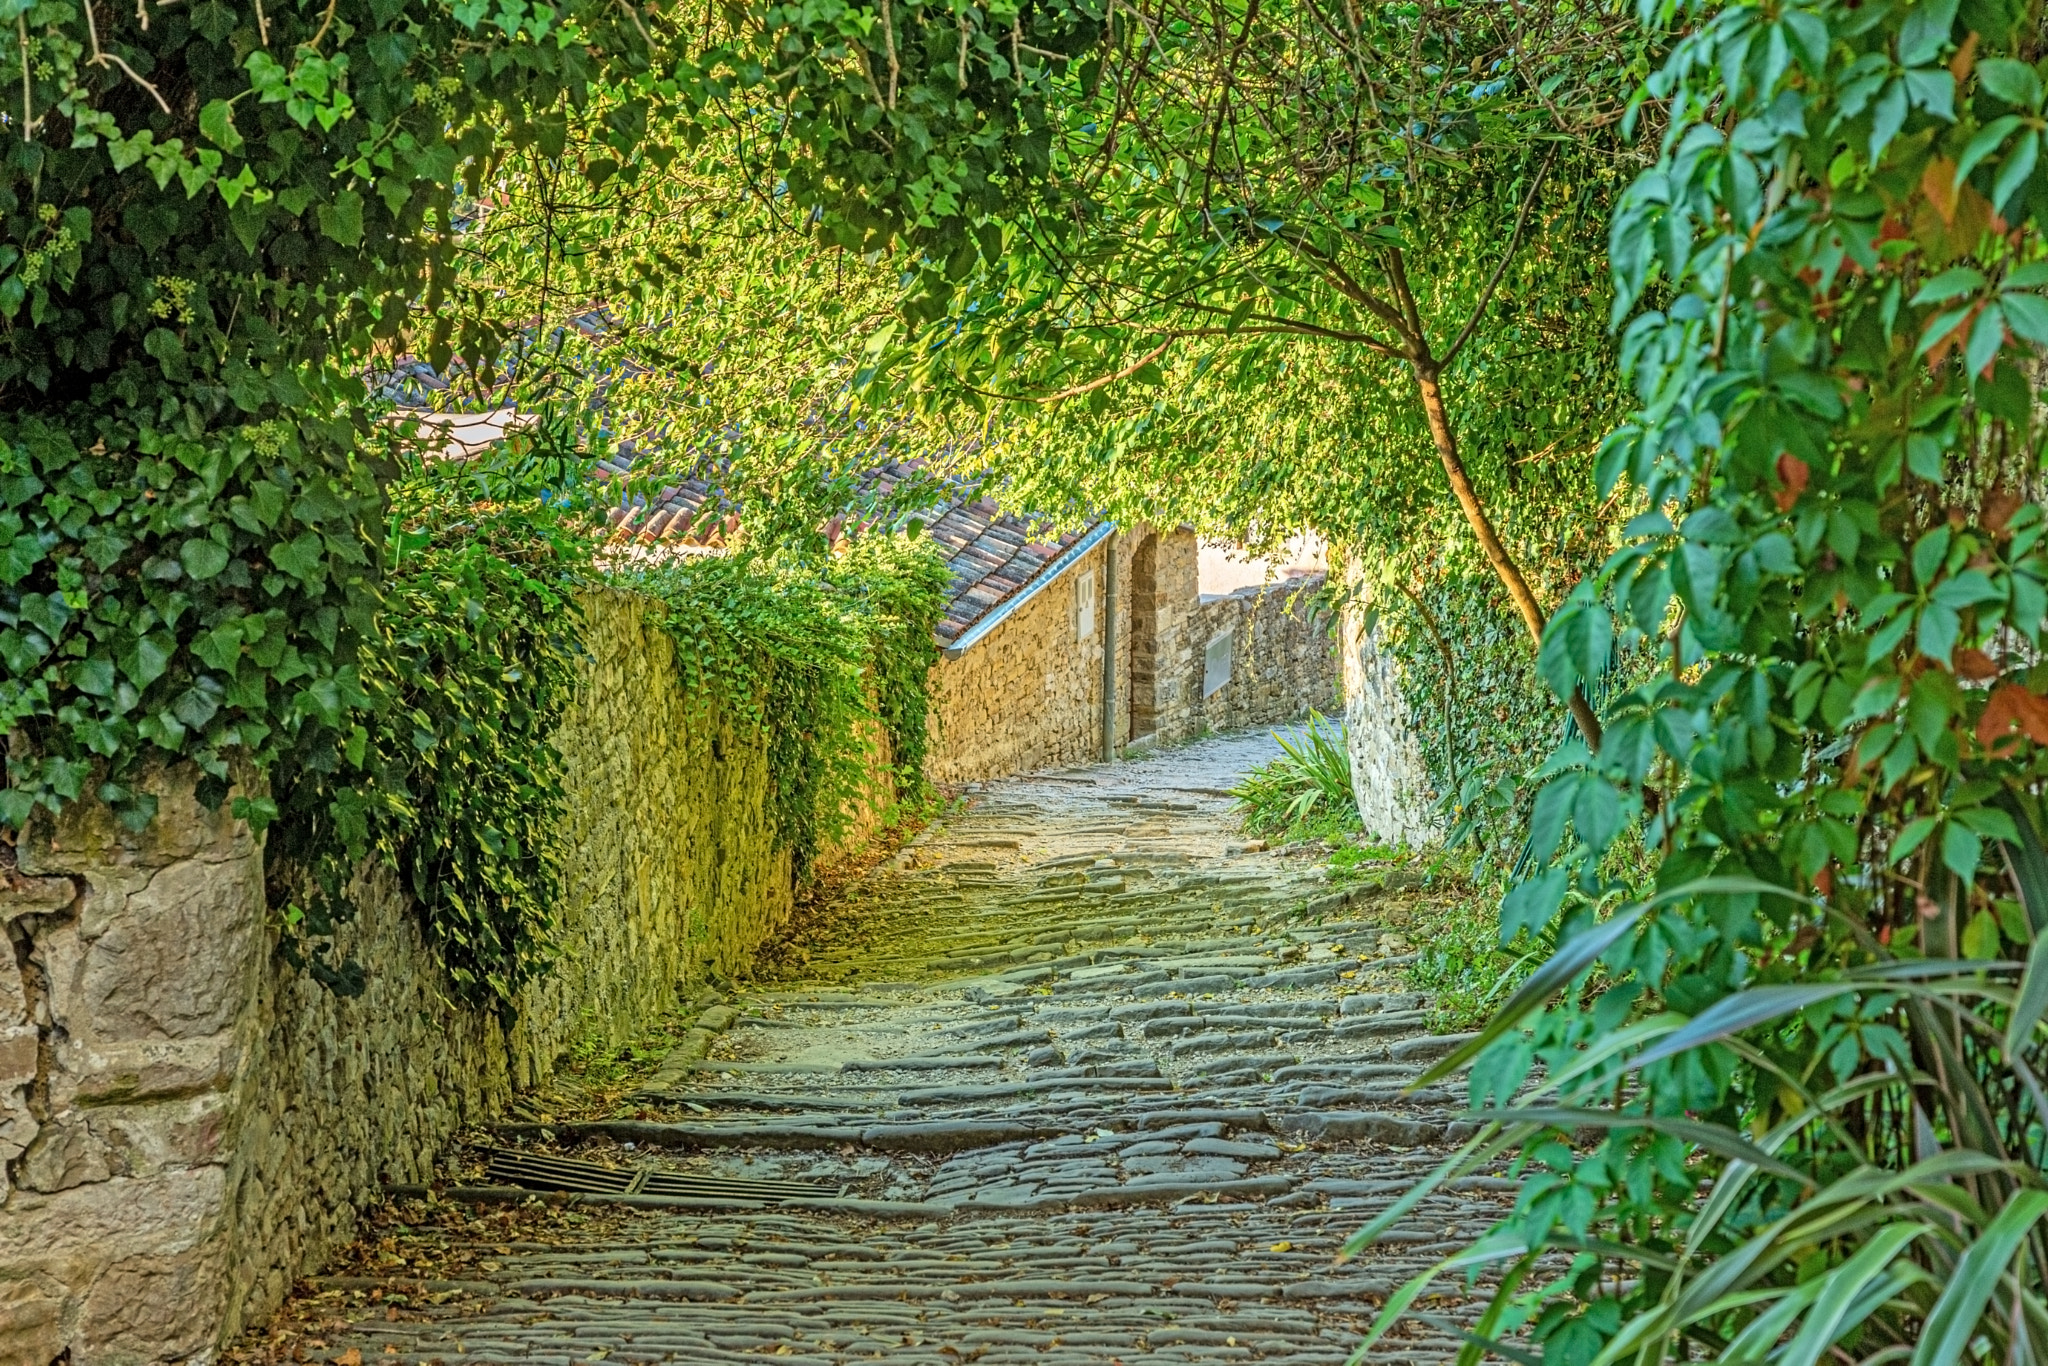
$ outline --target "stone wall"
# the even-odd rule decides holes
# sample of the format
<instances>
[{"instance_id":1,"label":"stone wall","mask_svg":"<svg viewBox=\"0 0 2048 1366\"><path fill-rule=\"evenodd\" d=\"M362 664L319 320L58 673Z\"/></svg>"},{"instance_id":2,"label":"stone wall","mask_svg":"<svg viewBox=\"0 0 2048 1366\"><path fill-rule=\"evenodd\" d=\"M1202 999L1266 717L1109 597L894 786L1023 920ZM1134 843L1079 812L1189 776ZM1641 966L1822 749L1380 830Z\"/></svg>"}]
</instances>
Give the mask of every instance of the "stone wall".
<instances>
[{"instance_id":1,"label":"stone wall","mask_svg":"<svg viewBox=\"0 0 2048 1366\"><path fill-rule=\"evenodd\" d=\"M1339 705L1337 643L1328 614L1318 610L1313 600L1324 582L1319 575L1246 588L1202 601L1193 619L1190 651L1184 663L1187 694L1198 699L1202 718L1210 730L1223 731L1275 723L1305 715L1311 708L1328 715Z\"/></svg>"},{"instance_id":2,"label":"stone wall","mask_svg":"<svg viewBox=\"0 0 2048 1366\"><path fill-rule=\"evenodd\" d=\"M198 807L189 780L153 783L161 804L157 820L139 836L118 825L103 806L74 805L61 820L32 821L0 893L0 914L12 952L0 979L0 1026L8 1033L0 1097L0 1364L46 1366L68 1354L70 1365L188 1360L212 1348L225 1318L232 1262L229 1165L237 1143L254 1039L250 1003L267 962L261 846L244 825Z\"/></svg>"},{"instance_id":3,"label":"stone wall","mask_svg":"<svg viewBox=\"0 0 2048 1366\"><path fill-rule=\"evenodd\" d=\"M933 671L927 775L935 782L951 784L983 780L1004 774L1092 761L1100 756L1102 631L1108 546L1098 546L1024 603L990 634L953 659L942 659Z\"/></svg>"},{"instance_id":4,"label":"stone wall","mask_svg":"<svg viewBox=\"0 0 2048 1366\"><path fill-rule=\"evenodd\" d=\"M1103 628L1109 554L1117 555L1122 598L1116 620L1116 743L1174 743L1203 733L1279 722L1334 705L1338 668L1327 624L1313 619L1300 580L1202 601L1199 592L1198 541L1192 532L1139 526L1092 550L1022 604L985 637L935 669L929 777L940 783L979 781L1016 772L1093 762L1101 757ZM1227 634L1231 653L1230 680L1213 693L1204 684L1209 643ZM1150 686L1150 730L1143 729L1148 709L1133 702Z\"/></svg>"},{"instance_id":5,"label":"stone wall","mask_svg":"<svg viewBox=\"0 0 2048 1366\"><path fill-rule=\"evenodd\" d=\"M559 960L552 975L528 987L509 1033L492 1014L458 1007L392 877L378 870L362 877L342 947L371 969L364 994L341 999L279 963L264 900L261 843L240 823L195 805L188 775L158 775L159 819L138 836L87 804L30 825L0 896L15 972L0 971L0 1366L47 1366L68 1349L70 1366L197 1360L235 1329L267 1316L289 1284L354 1235L355 1213L385 1182L422 1180L457 1131L495 1117L515 1089L545 1078L572 1045L621 1043L674 1003L678 987L737 972L791 912L789 856L772 847L763 746L712 708L681 693L669 643L632 596L604 591L586 599L587 670L558 741L568 765L567 868Z\"/></svg>"},{"instance_id":6,"label":"stone wall","mask_svg":"<svg viewBox=\"0 0 2048 1366\"><path fill-rule=\"evenodd\" d=\"M1385 842L1419 847L1441 834L1435 811L1436 794L1432 787L1406 699L1400 662L1390 653L1379 648L1371 629L1370 600L1355 586L1341 614L1342 682L1354 791L1365 832Z\"/></svg>"},{"instance_id":7,"label":"stone wall","mask_svg":"<svg viewBox=\"0 0 2048 1366\"><path fill-rule=\"evenodd\" d=\"M1144 740L1142 709L1132 705L1146 672L1143 661L1133 658L1136 646L1149 634L1154 653L1150 736L1158 743L1172 743L1201 733L1203 721L1199 686L1188 685L1187 662L1192 652L1198 654L1206 637L1197 638L1196 618L1200 608L1198 539L1191 530L1158 531L1143 525L1118 538L1124 561L1123 583L1126 606L1119 619L1118 702L1118 743ZM1147 605L1139 571L1147 540L1153 541L1153 600ZM1152 622L1148 633L1138 620L1141 613L1148 613Z\"/></svg>"}]
</instances>

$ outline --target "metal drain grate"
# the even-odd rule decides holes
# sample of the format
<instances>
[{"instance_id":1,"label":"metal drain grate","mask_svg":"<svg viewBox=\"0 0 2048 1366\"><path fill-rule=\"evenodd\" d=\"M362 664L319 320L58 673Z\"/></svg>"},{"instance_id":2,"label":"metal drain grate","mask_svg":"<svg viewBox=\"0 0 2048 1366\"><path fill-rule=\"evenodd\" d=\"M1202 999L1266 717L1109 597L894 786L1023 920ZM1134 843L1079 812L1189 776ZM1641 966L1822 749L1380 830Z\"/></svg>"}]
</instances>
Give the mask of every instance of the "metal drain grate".
<instances>
[{"instance_id":1,"label":"metal drain grate","mask_svg":"<svg viewBox=\"0 0 2048 1366\"><path fill-rule=\"evenodd\" d=\"M608 1167L582 1161L500 1149L492 1151L485 1178L494 1183L534 1190L603 1194L637 1194L778 1202L801 1199L831 1199L845 1194L845 1187L834 1188L801 1182L747 1179L665 1172L648 1165L635 1169Z\"/></svg>"},{"instance_id":2,"label":"metal drain grate","mask_svg":"<svg viewBox=\"0 0 2048 1366\"><path fill-rule=\"evenodd\" d=\"M593 1193L632 1193L644 1173L636 1169L603 1167L598 1164L500 1149L492 1152L486 1173L487 1181L536 1190Z\"/></svg>"}]
</instances>

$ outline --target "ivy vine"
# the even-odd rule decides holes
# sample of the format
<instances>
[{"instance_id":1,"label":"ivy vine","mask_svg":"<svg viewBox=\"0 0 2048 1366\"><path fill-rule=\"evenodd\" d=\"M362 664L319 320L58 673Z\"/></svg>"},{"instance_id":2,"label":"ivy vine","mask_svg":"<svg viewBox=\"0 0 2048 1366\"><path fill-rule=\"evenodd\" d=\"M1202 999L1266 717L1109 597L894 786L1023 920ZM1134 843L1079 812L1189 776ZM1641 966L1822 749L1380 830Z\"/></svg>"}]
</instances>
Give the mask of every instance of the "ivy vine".
<instances>
[{"instance_id":1,"label":"ivy vine","mask_svg":"<svg viewBox=\"0 0 2048 1366\"><path fill-rule=\"evenodd\" d=\"M286 954L333 987L350 992L362 983L362 967L317 950L352 913L351 884L369 860L395 869L459 998L504 1010L551 958L562 854L557 837L565 804L563 761L552 740L572 697L581 656L576 590L594 579L591 519L518 478L501 455L471 463L422 465L392 489L379 617L357 656L364 704L338 743L272 775L282 817L267 846L275 901L284 909Z\"/></svg>"},{"instance_id":2,"label":"ivy vine","mask_svg":"<svg viewBox=\"0 0 2048 1366\"><path fill-rule=\"evenodd\" d=\"M689 558L643 572L631 582L665 603L664 626L676 641L688 693L723 705L766 737L778 842L792 850L800 879L823 849L844 835L872 777L863 728L878 723L888 744L900 796L922 793L929 675L938 653L934 635L950 576L933 547L919 535L860 536L824 563L765 554Z\"/></svg>"}]
</instances>

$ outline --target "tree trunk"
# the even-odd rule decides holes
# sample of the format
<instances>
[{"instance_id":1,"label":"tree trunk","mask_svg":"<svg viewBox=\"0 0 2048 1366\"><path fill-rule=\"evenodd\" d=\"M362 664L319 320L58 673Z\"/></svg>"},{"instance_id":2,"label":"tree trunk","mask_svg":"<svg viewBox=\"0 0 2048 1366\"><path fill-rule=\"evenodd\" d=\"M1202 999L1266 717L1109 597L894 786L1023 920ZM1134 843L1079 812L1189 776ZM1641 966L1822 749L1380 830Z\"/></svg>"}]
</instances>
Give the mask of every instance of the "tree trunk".
<instances>
[{"instance_id":1,"label":"tree trunk","mask_svg":"<svg viewBox=\"0 0 2048 1366\"><path fill-rule=\"evenodd\" d=\"M1434 443L1454 493L1487 558L1523 618L1534 644L1539 647L1547 617L1512 556L1501 542L1464 469L1446 411L1434 362L1410 361ZM1567 704L1591 750L1598 752L1603 732L1582 688L1575 687Z\"/></svg>"}]
</instances>

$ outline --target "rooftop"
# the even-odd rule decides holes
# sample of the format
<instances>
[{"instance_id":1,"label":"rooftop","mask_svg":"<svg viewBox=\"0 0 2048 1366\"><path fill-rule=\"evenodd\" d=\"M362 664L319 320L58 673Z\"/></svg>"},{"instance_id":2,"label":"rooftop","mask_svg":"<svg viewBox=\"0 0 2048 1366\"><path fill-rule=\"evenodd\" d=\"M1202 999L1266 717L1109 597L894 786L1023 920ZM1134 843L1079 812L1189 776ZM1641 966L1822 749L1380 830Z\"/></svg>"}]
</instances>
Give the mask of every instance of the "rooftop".
<instances>
[{"instance_id":1,"label":"rooftop","mask_svg":"<svg viewBox=\"0 0 2048 1366\"><path fill-rule=\"evenodd\" d=\"M974 479L942 475L943 497L923 514L925 533L938 545L954 578L936 634L941 646L951 646L976 623L1031 584L1063 552L1080 540L1092 528L1085 527L1048 540L1034 535L1035 519L1003 510ZM690 478L663 489L642 507L617 509L612 517L622 534L636 544L702 544L718 538L726 529L721 522L703 523L706 508L716 513L715 490L704 478ZM884 498L907 479L931 479L930 470L917 460L898 460L884 464L862 475L862 493ZM600 465L606 473L624 475L630 468L630 456Z\"/></svg>"},{"instance_id":2,"label":"rooftop","mask_svg":"<svg viewBox=\"0 0 2048 1366\"><path fill-rule=\"evenodd\" d=\"M1033 535L1040 518L1003 510L986 492L979 477L939 476L941 499L922 513L926 533L939 547L954 578L936 634L940 645L950 647L980 621L1030 585L1093 528L1093 524L1050 540ZM611 517L625 549L719 548L734 529L730 519L704 516L722 506L712 483L701 477L691 477L664 488L640 505L617 508ZM431 407L435 394L448 388L448 381L420 359L406 357L376 378L385 395L406 408ZM449 454L456 455L476 450L518 424L518 416L507 409L489 413L450 414L437 420L447 430ZM871 497L885 497L907 479L933 480L934 472L921 461L897 459L862 473L861 492ZM567 324L589 335L600 335L610 322L603 310L594 309ZM603 476L625 476L633 466L629 450L599 463L597 470Z\"/></svg>"}]
</instances>

